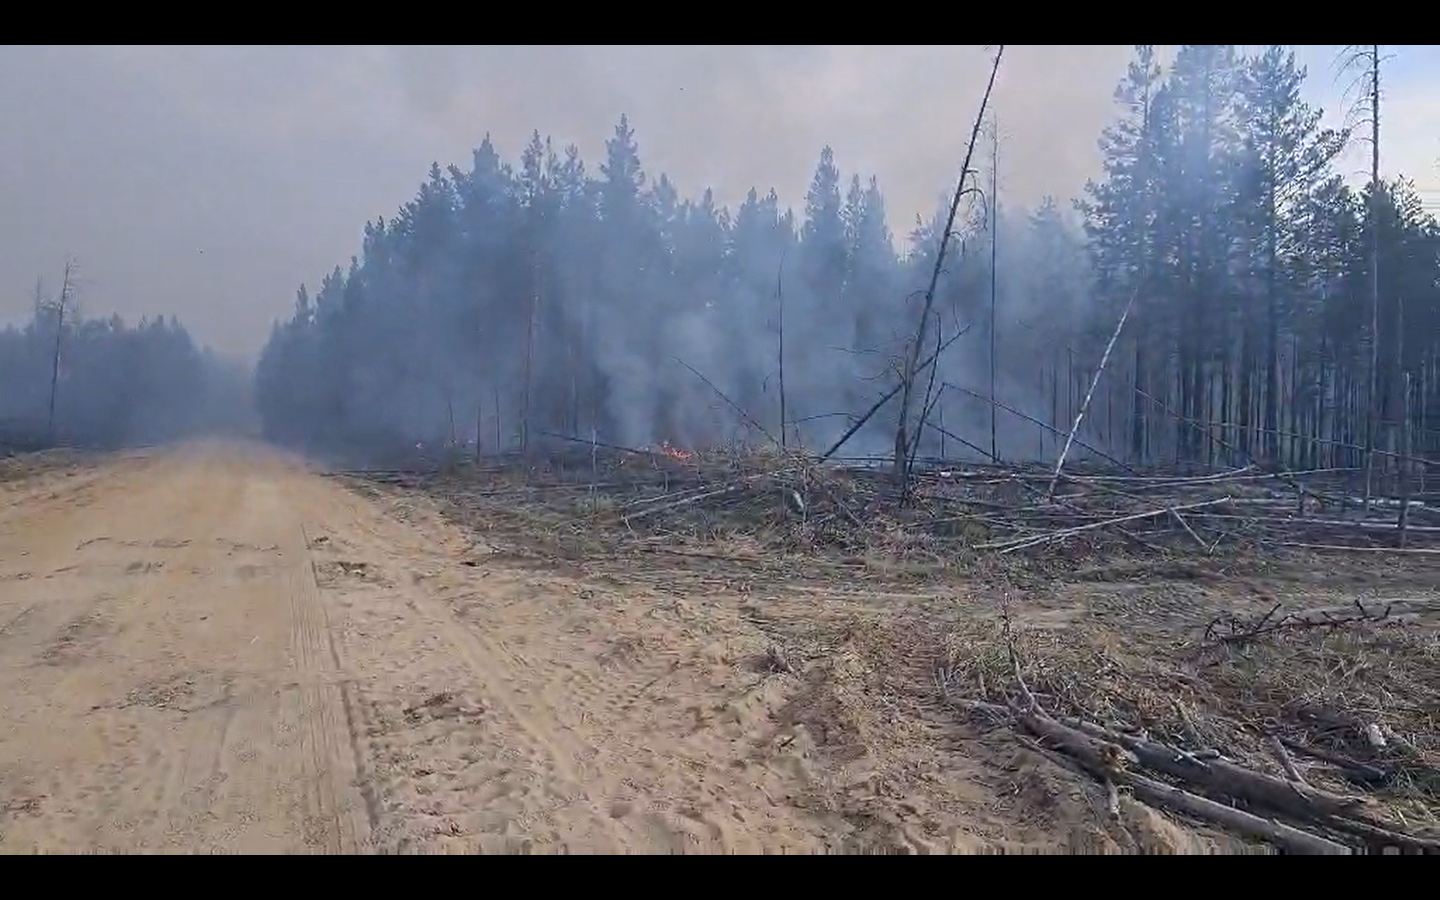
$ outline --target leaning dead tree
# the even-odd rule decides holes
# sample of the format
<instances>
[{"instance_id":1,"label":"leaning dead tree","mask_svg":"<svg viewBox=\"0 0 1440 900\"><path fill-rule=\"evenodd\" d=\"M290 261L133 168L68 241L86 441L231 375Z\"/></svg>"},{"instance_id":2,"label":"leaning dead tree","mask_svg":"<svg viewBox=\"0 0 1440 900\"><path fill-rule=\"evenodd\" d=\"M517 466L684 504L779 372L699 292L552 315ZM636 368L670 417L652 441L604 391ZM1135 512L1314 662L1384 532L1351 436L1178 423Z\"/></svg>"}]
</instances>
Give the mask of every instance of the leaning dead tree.
<instances>
[{"instance_id":1,"label":"leaning dead tree","mask_svg":"<svg viewBox=\"0 0 1440 900\"><path fill-rule=\"evenodd\" d=\"M77 267L73 259L67 259L64 268L61 290L58 298L54 305L56 316L55 326L56 330L52 358L52 367L48 403L47 430L47 444L54 446L56 439L56 402L62 343L67 305L74 287L74 277Z\"/></svg>"},{"instance_id":2,"label":"leaning dead tree","mask_svg":"<svg viewBox=\"0 0 1440 900\"><path fill-rule=\"evenodd\" d=\"M913 431L911 425L915 382L920 370L920 352L926 342L938 285L961 199L976 188L966 188L966 178L971 173L970 165L1004 51L1004 45L998 45L985 91L976 114L956 188L950 204L944 229L941 235L932 272L924 297L922 309L916 333L907 346L900 375L901 405L895 439L894 474L901 483L907 482L912 458L912 442L918 442L923 431L928 408L922 409L915 418Z\"/></svg>"},{"instance_id":3,"label":"leaning dead tree","mask_svg":"<svg viewBox=\"0 0 1440 900\"><path fill-rule=\"evenodd\" d=\"M1096 388L1109 362L1112 352L1137 299L1139 292L1138 286L1124 307L1105 349L1058 457L1046 494L1047 500L1053 499L1067 458L1094 397Z\"/></svg>"}]
</instances>

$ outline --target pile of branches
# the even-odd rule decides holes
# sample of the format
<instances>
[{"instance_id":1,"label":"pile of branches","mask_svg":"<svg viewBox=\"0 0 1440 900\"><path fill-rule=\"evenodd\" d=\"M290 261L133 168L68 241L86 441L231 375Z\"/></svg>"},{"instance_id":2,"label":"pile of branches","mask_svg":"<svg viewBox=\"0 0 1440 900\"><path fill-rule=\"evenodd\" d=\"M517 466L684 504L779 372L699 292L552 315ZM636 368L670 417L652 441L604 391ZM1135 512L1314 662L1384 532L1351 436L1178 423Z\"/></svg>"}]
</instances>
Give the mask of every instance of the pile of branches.
<instances>
[{"instance_id":1,"label":"pile of branches","mask_svg":"<svg viewBox=\"0 0 1440 900\"><path fill-rule=\"evenodd\" d=\"M1007 725L1032 750L1103 785L1111 818L1119 821L1122 790L1144 803L1298 854L1345 854L1357 852L1440 853L1440 771L1434 717L1440 682L1434 676L1435 634L1391 613L1399 605L1407 616L1436 611L1432 601L1406 601L1340 611L1320 610L1211 627L1177 658L1157 646L1133 655L1108 651L1098 634L1027 632L1014 628L1007 618L952 635L946 656L934 675L943 702L984 723Z\"/></svg>"},{"instance_id":2,"label":"pile of branches","mask_svg":"<svg viewBox=\"0 0 1440 900\"><path fill-rule=\"evenodd\" d=\"M1073 553L1107 548L1212 555L1225 546L1368 550L1440 555L1440 508L1412 498L1400 509L1383 497L1365 502L1322 480L1325 472L1306 475L1265 473L1253 467L1196 475L1120 473L1113 470L1072 471L1061 475L1039 467L917 462L903 482L876 460L828 460L777 448L630 448L552 436L547 452L477 458L463 453L417 452L394 467L363 472L367 479L434 489L471 512L517 526L542 524L600 539L682 542L742 537L759 549L922 554L945 559L973 558L975 553L1032 554L1063 547Z\"/></svg>"},{"instance_id":3,"label":"pile of branches","mask_svg":"<svg viewBox=\"0 0 1440 900\"><path fill-rule=\"evenodd\" d=\"M989 486L1014 485L1018 494L1033 498L1030 502L994 510L984 520L998 535L975 548L1007 554L1071 543L1089 544L1113 538L1150 551L1177 541L1209 556L1225 545L1277 546L1326 550L1390 550L1420 554L1440 554L1440 508L1420 498L1357 497L1343 485L1333 486L1334 471L1307 473L1276 473L1250 466L1226 471L1194 475L1123 473L1105 471L1064 473L1019 469L955 473L951 477Z\"/></svg>"},{"instance_id":4,"label":"pile of branches","mask_svg":"<svg viewBox=\"0 0 1440 900\"><path fill-rule=\"evenodd\" d=\"M574 441L549 453L468 459L412 459L400 467L349 473L373 481L423 489L439 495L477 524L484 520L487 530L547 528L598 542L683 543L739 539L759 550L828 549L854 553L880 541L925 542L927 510L903 503L903 494L885 472L865 466L820 465L802 454L742 448L684 450L665 445L655 448L628 448Z\"/></svg>"}]
</instances>

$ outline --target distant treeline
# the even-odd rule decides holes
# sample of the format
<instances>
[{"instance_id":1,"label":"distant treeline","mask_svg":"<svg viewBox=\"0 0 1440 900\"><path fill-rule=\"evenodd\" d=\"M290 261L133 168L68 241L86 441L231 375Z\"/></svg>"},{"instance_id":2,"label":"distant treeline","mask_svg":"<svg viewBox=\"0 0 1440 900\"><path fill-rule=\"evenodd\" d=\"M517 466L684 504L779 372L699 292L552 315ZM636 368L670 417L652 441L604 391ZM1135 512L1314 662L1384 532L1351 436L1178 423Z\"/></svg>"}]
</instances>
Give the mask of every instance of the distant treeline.
<instances>
[{"instance_id":1,"label":"distant treeline","mask_svg":"<svg viewBox=\"0 0 1440 900\"><path fill-rule=\"evenodd\" d=\"M243 412L248 404L249 374L243 366L227 363L198 348L185 328L173 318L158 317L127 326L117 315L106 319L81 319L68 278L61 296L48 296L38 288L30 322L0 331L0 452L41 449L52 444L104 448L165 442L199 431L244 427Z\"/></svg>"}]
</instances>

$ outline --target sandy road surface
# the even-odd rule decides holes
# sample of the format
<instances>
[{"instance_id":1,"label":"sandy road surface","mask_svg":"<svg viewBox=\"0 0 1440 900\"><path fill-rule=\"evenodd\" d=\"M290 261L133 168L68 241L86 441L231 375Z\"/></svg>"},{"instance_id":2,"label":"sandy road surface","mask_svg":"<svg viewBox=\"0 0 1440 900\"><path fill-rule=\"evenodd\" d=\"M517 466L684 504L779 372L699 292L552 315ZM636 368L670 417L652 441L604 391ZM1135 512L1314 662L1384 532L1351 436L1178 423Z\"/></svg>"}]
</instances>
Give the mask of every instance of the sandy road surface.
<instances>
[{"instance_id":1,"label":"sandy road surface","mask_svg":"<svg viewBox=\"0 0 1440 900\"><path fill-rule=\"evenodd\" d=\"M826 847L827 823L785 802L807 763L800 757L749 760L765 683L704 707L656 684L677 674L674 660L645 651L644 643L687 629L683 602L644 605L558 579L491 566L472 543L419 503L386 508L264 447L214 442L117 460L99 470L0 495L0 774L0 852L70 851L179 852L561 851L582 852L806 851ZM703 637L681 685L718 688L707 669L735 671L725 636Z\"/></svg>"}]
</instances>

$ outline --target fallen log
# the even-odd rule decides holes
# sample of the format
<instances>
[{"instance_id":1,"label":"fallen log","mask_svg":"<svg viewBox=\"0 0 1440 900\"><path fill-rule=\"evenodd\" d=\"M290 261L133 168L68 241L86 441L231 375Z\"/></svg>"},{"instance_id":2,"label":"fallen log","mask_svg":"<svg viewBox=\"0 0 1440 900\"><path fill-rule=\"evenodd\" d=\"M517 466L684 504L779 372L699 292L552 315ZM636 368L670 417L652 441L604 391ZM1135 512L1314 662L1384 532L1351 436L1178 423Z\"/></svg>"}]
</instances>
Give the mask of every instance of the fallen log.
<instances>
[{"instance_id":1,"label":"fallen log","mask_svg":"<svg viewBox=\"0 0 1440 900\"><path fill-rule=\"evenodd\" d=\"M1281 737L1280 742L1292 751L1325 763L1338 769L1345 778L1353 783L1371 788L1389 783L1394 777L1394 772L1384 769L1335 753L1287 739Z\"/></svg>"},{"instance_id":2,"label":"fallen log","mask_svg":"<svg viewBox=\"0 0 1440 900\"><path fill-rule=\"evenodd\" d=\"M1347 797L1245 768L1222 758L1201 760L1176 748L1114 732L1091 723L1061 718L1061 723L1091 736L1120 745L1132 753L1145 768L1203 788L1209 793L1233 797L1303 821L1321 822L1334 817L1353 817L1367 805L1362 798Z\"/></svg>"},{"instance_id":3,"label":"fallen log","mask_svg":"<svg viewBox=\"0 0 1440 900\"><path fill-rule=\"evenodd\" d=\"M954 705L1014 724L1060 751L1104 785L1122 784L1131 788L1137 798L1274 844L1287 852L1309 855L1351 854L1352 849L1326 837L1141 775L1132 769L1143 768L1181 780L1213 794L1242 801L1282 817L1363 839L1371 849L1391 847L1423 853L1440 853L1440 840L1406 834L1380 822L1357 816L1367 804L1363 799L1337 795L1300 782L1289 781L1245 768L1212 754L1197 755L1071 718L1055 718L1040 712L976 701L956 699Z\"/></svg>"},{"instance_id":4,"label":"fallen log","mask_svg":"<svg viewBox=\"0 0 1440 900\"><path fill-rule=\"evenodd\" d=\"M1070 757L1083 769L1106 785L1108 794L1116 783L1128 786L1139 800L1227 828L1239 834L1266 841L1288 852L1306 855L1349 855L1349 847L1289 825L1264 818L1153 780L1126 769L1127 765L1146 765L1145 759L1123 746L1122 742L1098 735L1091 728L1077 728L1075 720L1057 720L1040 713L1022 712L994 704L959 699L956 704L973 712L981 712L1002 721L1008 719L1017 723L1036 737L1049 742Z\"/></svg>"},{"instance_id":5,"label":"fallen log","mask_svg":"<svg viewBox=\"0 0 1440 900\"><path fill-rule=\"evenodd\" d=\"M1016 719L1035 736L1048 740L1051 744L1068 753L1083 765L1103 779L1115 777L1124 770L1126 766L1140 763L1136 756L1114 742L1103 739L1096 739L1079 730L1040 713L1019 713Z\"/></svg>"},{"instance_id":6,"label":"fallen log","mask_svg":"<svg viewBox=\"0 0 1440 900\"><path fill-rule=\"evenodd\" d=\"M1324 824L1329 829L1363 838L1372 850L1381 850L1391 847L1420 854L1433 855L1440 855L1440 840L1411 835L1359 820L1346 818L1332 820Z\"/></svg>"},{"instance_id":7,"label":"fallen log","mask_svg":"<svg viewBox=\"0 0 1440 900\"><path fill-rule=\"evenodd\" d=\"M1120 776L1123 783L1130 788L1138 799L1153 805L1166 807L1201 820L1224 826L1238 834L1266 841L1290 853L1301 855L1352 855L1352 849L1339 843L1274 820L1264 818L1144 777L1127 771Z\"/></svg>"}]
</instances>

